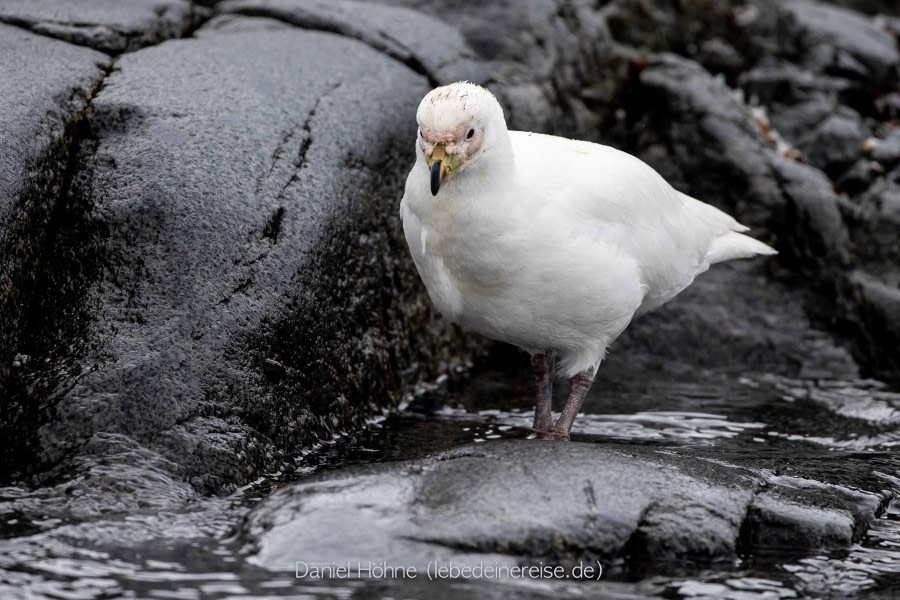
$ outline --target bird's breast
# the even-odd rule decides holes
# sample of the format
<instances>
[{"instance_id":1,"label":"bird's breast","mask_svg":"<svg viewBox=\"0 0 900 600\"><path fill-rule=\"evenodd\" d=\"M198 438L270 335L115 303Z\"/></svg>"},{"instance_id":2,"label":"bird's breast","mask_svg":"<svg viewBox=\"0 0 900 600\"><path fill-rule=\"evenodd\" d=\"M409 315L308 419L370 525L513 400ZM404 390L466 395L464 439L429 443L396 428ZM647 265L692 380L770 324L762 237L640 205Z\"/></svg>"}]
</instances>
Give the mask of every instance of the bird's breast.
<instances>
[{"instance_id":1,"label":"bird's breast","mask_svg":"<svg viewBox=\"0 0 900 600\"><path fill-rule=\"evenodd\" d=\"M456 288L463 295L463 300L472 295L490 295L499 293L508 285L511 273L508 256L504 259L505 240L503 233L490 233L458 223L452 227L437 229L427 227L423 228L424 253L437 258Z\"/></svg>"},{"instance_id":2,"label":"bird's breast","mask_svg":"<svg viewBox=\"0 0 900 600\"><path fill-rule=\"evenodd\" d=\"M407 240L414 253L418 255L417 264L434 303L445 316L457 321L464 321L466 314L475 311L483 311L499 301L516 283L516 269L523 265L519 258L522 253L516 242L526 235L527 226L517 220L517 213L501 190L490 187L474 189L470 186L465 193L452 187L442 188L437 196L412 193L408 195L407 208L411 222L417 226L407 229ZM460 177L473 173L461 173Z\"/></svg>"}]
</instances>

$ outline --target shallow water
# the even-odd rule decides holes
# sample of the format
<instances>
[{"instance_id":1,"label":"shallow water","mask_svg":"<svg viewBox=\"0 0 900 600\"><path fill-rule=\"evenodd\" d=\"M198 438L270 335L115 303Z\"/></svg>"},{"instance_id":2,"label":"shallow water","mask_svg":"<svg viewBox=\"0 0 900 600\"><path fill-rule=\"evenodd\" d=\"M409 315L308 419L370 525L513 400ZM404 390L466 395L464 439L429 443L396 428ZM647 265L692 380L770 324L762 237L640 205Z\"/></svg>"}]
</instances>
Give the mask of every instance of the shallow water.
<instances>
[{"instance_id":1,"label":"shallow water","mask_svg":"<svg viewBox=\"0 0 900 600\"><path fill-rule=\"evenodd\" d=\"M510 595L526 597L571 597L771 599L782 598L890 598L900 596L900 500L895 499L861 542L846 552L824 555L781 555L745 557L733 563L711 565L609 564L601 581L467 581L434 583L423 580L313 581L274 574L249 565L233 528L259 500L286 483L319 472L355 464L418 458L465 443L528 436L532 416L530 379L524 369L505 367L484 370L464 380L430 386L400 412L377 419L366 430L334 440L298 459L296 472L271 474L227 497L191 503L177 510L73 520L19 521L7 510L0 534L0 598L98 599L103 598L379 598L383 597L480 598ZM900 459L895 450L900 441L900 395L880 383L867 380L792 379L765 373L661 370L640 378L626 366L613 367L601 375L572 432L576 441L602 440L684 449L734 464L863 489L900 491ZM28 493L8 488L0 491L0 505L21 499ZM558 389L555 406L561 405L565 389Z\"/></svg>"}]
</instances>

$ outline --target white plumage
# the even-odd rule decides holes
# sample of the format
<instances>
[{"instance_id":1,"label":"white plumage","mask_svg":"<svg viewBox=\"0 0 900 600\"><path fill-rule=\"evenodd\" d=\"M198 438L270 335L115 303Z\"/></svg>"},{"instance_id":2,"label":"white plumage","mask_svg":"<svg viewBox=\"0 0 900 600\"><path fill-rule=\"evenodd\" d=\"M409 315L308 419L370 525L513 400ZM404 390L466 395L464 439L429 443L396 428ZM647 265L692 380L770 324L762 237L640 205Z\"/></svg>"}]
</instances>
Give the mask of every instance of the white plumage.
<instances>
[{"instance_id":1,"label":"white plumage","mask_svg":"<svg viewBox=\"0 0 900 600\"><path fill-rule=\"evenodd\" d=\"M534 354L550 350L558 357L560 373L570 377L599 365L608 347L636 316L667 303L713 263L775 252L770 247L740 233L748 229L716 208L676 191L655 171L639 159L607 146L546 135L508 130L498 101L485 89L467 82L436 88L424 98L417 113L419 128L416 162L409 175L400 210L407 242L419 273L435 306L445 317L489 337L516 345ZM437 183L440 162L428 168L437 156L452 166L433 194L428 183Z\"/></svg>"}]
</instances>

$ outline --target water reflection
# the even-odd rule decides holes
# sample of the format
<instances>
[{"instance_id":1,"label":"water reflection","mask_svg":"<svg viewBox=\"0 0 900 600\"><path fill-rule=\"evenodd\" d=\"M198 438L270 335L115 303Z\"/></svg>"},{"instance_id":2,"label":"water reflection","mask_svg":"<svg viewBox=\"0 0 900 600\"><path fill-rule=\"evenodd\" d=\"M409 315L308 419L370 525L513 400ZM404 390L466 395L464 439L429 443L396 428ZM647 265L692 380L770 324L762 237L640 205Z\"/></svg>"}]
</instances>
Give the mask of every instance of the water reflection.
<instances>
[{"instance_id":1,"label":"water reflection","mask_svg":"<svg viewBox=\"0 0 900 600\"><path fill-rule=\"evenodd\" d=\"M776 600L786 598L797 598L798 594L795 590L784 587L781 582L755 577L745 577L743 578L730 578L721 583L689 579L673 585L674 591L683 598L716 598L736 600Z\"/></svg>"},{"instance_id":2,"label":"water reflection","mask_svg":"<svg viewBox=\"0 0 900 600\"><path fill-rule=\"evenodd\" d=\"M669 411L654 411L631 414L580 414L572 432L577 440L585 436L609 438L621 440L647 440L694 441L703 442L736 436L748 430L765 428L765 424L730 421L726 416L708 413ZM531 426L532 413L528 412L504 412L497 410L480 411L479 415L489 422L501 424L497 427L515 427L526 429Z\"/></svg>"}]
</instances>

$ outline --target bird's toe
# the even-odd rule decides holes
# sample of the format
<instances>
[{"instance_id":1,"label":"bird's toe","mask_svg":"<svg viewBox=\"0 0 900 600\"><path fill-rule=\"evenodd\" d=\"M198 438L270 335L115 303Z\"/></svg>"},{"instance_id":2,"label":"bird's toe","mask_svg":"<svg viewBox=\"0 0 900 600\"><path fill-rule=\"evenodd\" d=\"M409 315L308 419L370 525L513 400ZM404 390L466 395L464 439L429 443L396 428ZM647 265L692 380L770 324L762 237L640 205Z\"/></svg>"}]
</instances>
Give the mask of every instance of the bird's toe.
<instances>
[{"instance_id":1,"label":"bird's toe","mask_svg":"<svg viewBox=\"0 0 900 600\"><path fill-rule=\"evenodd\" d=\"M554 428L549 431L543 432L538 432L537 439L548 440L565 441L569 441L570 437L568 432Z\"/></svg>"}]
</instances>

